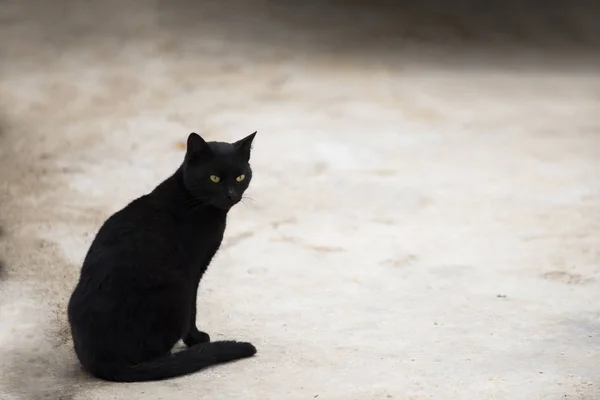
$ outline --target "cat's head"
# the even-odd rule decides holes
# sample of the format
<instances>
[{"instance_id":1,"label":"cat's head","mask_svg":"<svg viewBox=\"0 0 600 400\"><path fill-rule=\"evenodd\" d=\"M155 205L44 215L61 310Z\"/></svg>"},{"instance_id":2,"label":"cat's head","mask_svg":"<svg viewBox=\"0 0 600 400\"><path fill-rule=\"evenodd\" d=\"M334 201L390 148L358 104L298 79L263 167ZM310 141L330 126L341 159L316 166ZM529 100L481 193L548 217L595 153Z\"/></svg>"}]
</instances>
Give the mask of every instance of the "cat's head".
<instances>
[{"instance_id":1,"label":"cat's head","mask_svg":"<svg viewBox=\"0 0 600 400\"><path fill-rule=\"evenodd\" d=\"M218 142L207 142L194 132L188 136L186 154L183 169L184 184L190 193L197 199L198 203L210 205L227 210L240 201L252 178L252 171L249 164L251 147L256 131L248 136L234 143Z\"/></svg>"}]
</instances>

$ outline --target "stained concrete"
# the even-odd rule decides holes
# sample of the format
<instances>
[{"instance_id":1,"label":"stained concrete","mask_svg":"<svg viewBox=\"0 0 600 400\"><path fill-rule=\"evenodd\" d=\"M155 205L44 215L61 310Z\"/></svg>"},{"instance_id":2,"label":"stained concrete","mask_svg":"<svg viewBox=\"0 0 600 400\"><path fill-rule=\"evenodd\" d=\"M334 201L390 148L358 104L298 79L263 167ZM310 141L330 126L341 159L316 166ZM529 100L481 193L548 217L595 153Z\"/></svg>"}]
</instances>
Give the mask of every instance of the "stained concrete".
<instances>
[{"instance_id":1,"label":"stained concrete","mask_svg":"<svg viewBox=\"0 0 600 400\"><path fill-rule=\"evenodd\" d=\"M440 2L337 2L203 1L15 1L0 2L0 279L0 396L1 400L184 399L430 399L591 400L600 398L600 160L600 80L598 12L581 4L530 9L522 5L457 1L440 9ZM217 339L251 340L259 349L256 357L165 382L136 384L107 384L86 377L73 357L63 310L92 236L106 217L168 176L181 161L183 140L193 130L212 140L234 140L258 129L252 162L256 175L246 201L231 212L224 245L200 287L198 325Z\"/></svg>"}]
</instances>

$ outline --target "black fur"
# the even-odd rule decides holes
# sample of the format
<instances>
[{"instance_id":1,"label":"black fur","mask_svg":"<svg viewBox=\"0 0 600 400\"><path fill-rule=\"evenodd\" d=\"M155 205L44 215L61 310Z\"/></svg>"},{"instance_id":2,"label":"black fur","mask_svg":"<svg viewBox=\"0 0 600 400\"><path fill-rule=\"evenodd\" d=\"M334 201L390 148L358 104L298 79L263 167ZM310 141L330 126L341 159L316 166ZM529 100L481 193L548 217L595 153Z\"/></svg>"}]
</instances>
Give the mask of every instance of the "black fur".
<instances>
[{"instance_id":1,"label":"black fur","mask_svg":"<svg viewBox=\"0 0 600 400\"><path fill-rule=\"evenodd\" d=\"M68 316L77 357L88 372L101 379L127 382L159 380L191 373L211 365L252 356L257 352L251 343L230 341L210 342L209 335L196 328L196 301L198 284L222 241L229 209L238 202L250 183L252 172L249 165L250 149L256 132L236 143L206 142L194 132L188 138L186 157L180 168L151 192L135 200L109 218L99 230L84 260L79 281L69 301ZM189 348L171 355L172 347L181 339ZM221 180L216 183L211 180L211 175L218 176ZM246 176L240 183L235 178L242 175Z\"/></svg>"}]
</instances>

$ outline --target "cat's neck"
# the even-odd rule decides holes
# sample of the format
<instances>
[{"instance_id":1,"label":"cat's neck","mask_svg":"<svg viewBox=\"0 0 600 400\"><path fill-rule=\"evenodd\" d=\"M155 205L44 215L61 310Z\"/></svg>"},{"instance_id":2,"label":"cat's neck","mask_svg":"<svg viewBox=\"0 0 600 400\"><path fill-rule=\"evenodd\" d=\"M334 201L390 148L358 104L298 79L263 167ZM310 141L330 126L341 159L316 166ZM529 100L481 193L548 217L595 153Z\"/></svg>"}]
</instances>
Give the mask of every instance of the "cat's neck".
<instances>
[{"instance_id":1,"label":"cat's neck","mask_svg":"<svg viewBox=\"0 0 600 400\"><path fill-rule=\"evenodd\" d=\"M194 197L186 187L183 178L183 172L181 166L172 176L168 178L155 188L148 196L162 209L179 216L186 217L209 215L225 218L229 210L221 209L210 205L202 204L199 200Z\"/></svg>"}]
</instances>

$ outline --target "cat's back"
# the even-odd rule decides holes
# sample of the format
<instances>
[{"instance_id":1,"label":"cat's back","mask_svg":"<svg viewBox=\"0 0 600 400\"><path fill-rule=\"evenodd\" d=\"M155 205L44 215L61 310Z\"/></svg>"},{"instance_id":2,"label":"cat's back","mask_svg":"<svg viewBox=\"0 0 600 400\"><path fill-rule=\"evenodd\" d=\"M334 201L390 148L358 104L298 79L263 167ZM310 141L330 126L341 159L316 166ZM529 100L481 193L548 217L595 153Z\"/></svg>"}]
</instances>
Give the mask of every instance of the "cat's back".
<instances>
[{"instance_id":1,"label":"cat's back","mask_svg":"<svg viewBox=\"0 0 600 400\"><path fill-rule=\"evenodd\" d=\"M144 195L131 202L123 208L113 214L106 220L97 233L95 240L107 240L119 238L128 237L132 235L141 234L166 233L163 231L172 229L173 222L169 215L166 211L162 210L153 203L148 195Z\"/></svg>"},{"instance_id":2,"label":"cat's back","mask_svg":"<svg viewBox=\"0 0 600 400\"><path fill-rule=\"evenodd\" d=\"M167 284L176 285L181 281L180 260L177 241L172 238L173 227L168 215L152 207L145 196L135 200L108 218L100 228L93 241L84 260L79 281L70 299L69 313L86 312L92 309L114 309L136 293L151 292Z\"/></svg>"},{"instance_id":3,"label":"cat's back","mask_svg":"<svg viewBox=\"0 0 600 400\"><path fill-rule=\"evenodd\" d=\"M109 273L120 275L137 274L139 268L144 268L147 272L163 265L166 258L173 262L177 261L177 244L174 224L168 213L162 211L153 206L146 196L142 196L129 204L109 217L102 225L94 238L82 265L82 276L103 276Z\"/></svg>"}]
</instances>

